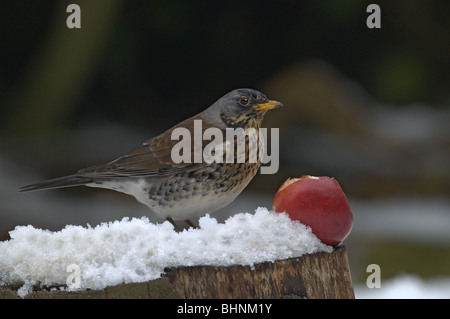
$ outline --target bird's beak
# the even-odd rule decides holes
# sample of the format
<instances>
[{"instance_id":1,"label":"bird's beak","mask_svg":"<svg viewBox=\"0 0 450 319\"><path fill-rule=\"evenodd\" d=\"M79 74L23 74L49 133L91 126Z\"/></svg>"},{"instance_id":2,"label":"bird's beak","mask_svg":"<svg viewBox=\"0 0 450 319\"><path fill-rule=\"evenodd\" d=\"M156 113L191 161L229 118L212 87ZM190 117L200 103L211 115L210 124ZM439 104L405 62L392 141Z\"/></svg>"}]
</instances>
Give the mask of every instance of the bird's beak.
<instances>
[{"instance_id":1,"label":"bird's beak","mask_svg":"<svg viewBox=\"0 0 450 319\"><path fill-rule=\"evenodd\" d=\"M266 111L283 106L284 105L280 102L274 100L270 100L267 102L263 103L254 105L253 108L257 111Z\"/></svg>"}]
</instances>

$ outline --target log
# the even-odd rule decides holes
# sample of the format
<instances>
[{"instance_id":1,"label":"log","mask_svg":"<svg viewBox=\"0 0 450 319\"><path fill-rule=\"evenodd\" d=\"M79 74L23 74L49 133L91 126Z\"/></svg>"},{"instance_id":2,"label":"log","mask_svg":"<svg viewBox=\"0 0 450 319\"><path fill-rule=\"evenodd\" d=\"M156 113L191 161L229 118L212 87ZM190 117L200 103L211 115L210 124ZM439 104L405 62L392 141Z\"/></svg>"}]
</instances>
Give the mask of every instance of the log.
<instances>
[{"instance_id":1,"label":"log","mask_svg":"<svg viewBox=\"0 0 450 319\"><path fill-rule=\"evenodd\" d=\"M102 290L92 290L69 292L41 290L29 294L24 298L41 299L80 298L89 299L145 298L149 299L184 298L188 299L209 298L252 298L296 298L300 299L337 298L354 298L354 294L346 250L341 244L331 253L324 252L306 255L297 258L257 264L252 267L236 265L227 267L203 266L180 267L173 269L167 269L165 274L159 279L141 283L131 283L108 287ZM0 287L0 298L17 298L15 291L10 288Z\"/></svg>"},{"instance_id":2,"label":"log","mask_svg":"<svg viewBox=\"0 0 450 319\"><path fill-rule=\"evenodd\" d=\"M185 298L297 298L354 298L354 297L347 255L345 247L341 246L330 253L318 253L280 261L258 264L253 267L239 265L226 267L205 266L197 267L181 267L167 272L166 276L180 297Z\"/></svg>"}]
</instances>

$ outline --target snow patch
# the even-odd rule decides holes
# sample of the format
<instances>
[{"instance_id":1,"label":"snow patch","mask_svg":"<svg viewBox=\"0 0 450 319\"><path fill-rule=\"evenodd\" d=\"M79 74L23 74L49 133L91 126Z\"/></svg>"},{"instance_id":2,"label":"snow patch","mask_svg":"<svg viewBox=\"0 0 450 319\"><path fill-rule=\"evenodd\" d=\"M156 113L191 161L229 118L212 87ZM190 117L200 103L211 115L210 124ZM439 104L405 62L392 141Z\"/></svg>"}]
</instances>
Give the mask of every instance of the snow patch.
<instances>
[{"instance_id":1,"label":"snow patch","mask_svg":"<svg viewBox=\"0 0 450 319\"><path fill-rule=\"evenodd\" d=\"M366 285L360 284L355 286L355 297L358 299L450 299L450 278L446 277L439 277L426 280L414 274L401 274L396 277L385 280L381 282L381 287L369 289Z\"/></svg>"},{"instance_id":2,"label":"snow patch","mask_svg":"<svg viewBox=\"0 0 450 319\"><path fill-rule=\"evenodd\" d=\"M296 257L321 251L332 252L332 247L325 245L312 233L310 228L297 221L292 221L285 213L279 214L264 208L257 208L254 214L240 213L228 218L223 224L207 215L199 219L200 228L187 230L177 233L169 222L154 225L146 217L103 223L95 227L86 227L69 225L57 232L39 229L30 226L17 226L10 234L11 239L0 243L0 285L22 286L17 292L22 297L31 292L32 285L51 286L64 286L70 274L67 270L68 266L74 264L80 266L80 289L102 289L108 286L132 282L141 282L159 278L167 267L203 265L228 266L233 265L251 265Z\"/></svg>"}]
</instances>

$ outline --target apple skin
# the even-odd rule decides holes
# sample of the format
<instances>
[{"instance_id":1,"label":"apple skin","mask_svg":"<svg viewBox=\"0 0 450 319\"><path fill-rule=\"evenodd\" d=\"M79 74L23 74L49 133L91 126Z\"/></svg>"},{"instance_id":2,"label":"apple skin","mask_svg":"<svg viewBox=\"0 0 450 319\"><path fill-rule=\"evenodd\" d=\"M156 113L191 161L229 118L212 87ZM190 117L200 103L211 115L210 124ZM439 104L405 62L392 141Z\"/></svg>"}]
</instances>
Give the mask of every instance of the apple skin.
<instances>
[{"instance_id":1,"label":"apple skin","mask_svg":"<svg viewBox=\"0 0 450 319\"><path fill-rule=\"evenodd\" d=\"M307 226L311 227L312 232L325 244L335 246L339 244L347 237L351 230L353 225L353 217L346 196L338 183L334 178L326 177L317 177L306 175L299 178L287 179L281 186L274 197L272 205L275 212L286 212L292 220L297 220Z\"/></svg>"}]
</instances>

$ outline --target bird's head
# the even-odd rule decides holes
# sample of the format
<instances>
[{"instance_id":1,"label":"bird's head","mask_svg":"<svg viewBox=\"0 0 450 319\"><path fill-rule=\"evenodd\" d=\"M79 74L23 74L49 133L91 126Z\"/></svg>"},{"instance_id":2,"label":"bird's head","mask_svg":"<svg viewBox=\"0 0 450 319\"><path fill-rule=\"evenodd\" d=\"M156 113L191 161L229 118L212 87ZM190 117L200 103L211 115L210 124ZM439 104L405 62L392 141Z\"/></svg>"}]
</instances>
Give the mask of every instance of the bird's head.
<instances>
[{"instance_id":1,"label":"bird's head","mask_svg":"<svg viewBox=\"0 0 450 319\"><path fill-rule=\"evenodd\" d=\"M273 100L269 100L264 94L256 90L244 88L234 90L226 94L217 101L209 108L203 112L205 118L214 122L214 124L220 127L241 127L245 128L250 127L259 127L267 111L282 106L282 103Z\"/></svg>"}]
</instances>

